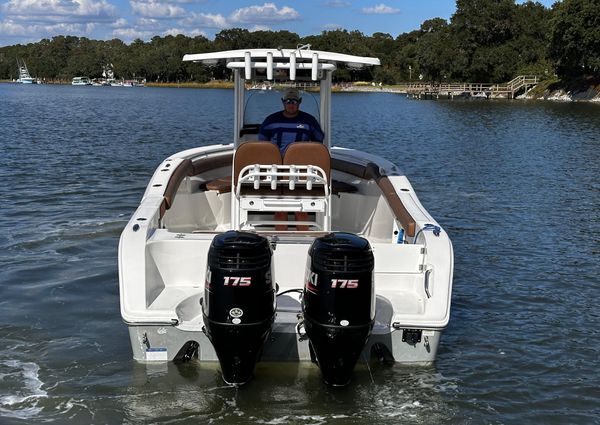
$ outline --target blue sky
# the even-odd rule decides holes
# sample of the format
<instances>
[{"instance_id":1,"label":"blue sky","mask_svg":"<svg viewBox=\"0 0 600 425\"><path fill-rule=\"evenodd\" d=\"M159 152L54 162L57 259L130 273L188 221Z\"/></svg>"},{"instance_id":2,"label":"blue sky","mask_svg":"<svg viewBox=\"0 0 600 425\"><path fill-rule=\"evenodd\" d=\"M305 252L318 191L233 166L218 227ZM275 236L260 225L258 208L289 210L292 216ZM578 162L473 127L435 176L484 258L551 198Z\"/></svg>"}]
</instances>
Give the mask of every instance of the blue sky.
<instances>
[{"instance_id":1,"label":"blue sky","mask_svg":"<svg viewBox=\"0 0 600 425\"><path fill-rule=\"evenodd\" d=\"M29 43L59 35L72 35L98 39L119 38L128 43L137 38L148 40L156 35L183 34L190 36L203 35L211 39L222 29L238 27L254 30L290 30L302 36L320 33L324 30L340 28L362 31L366 36L378 32L388 33L395 37L399 34L417 29L424 20L436 17L449 18L455 11L455 0L317 0L311 1L247 0L9 0L0 0L0 46ZM550 6L554 0L540 0L543 5Z\"/></svg>"}]
</instances>

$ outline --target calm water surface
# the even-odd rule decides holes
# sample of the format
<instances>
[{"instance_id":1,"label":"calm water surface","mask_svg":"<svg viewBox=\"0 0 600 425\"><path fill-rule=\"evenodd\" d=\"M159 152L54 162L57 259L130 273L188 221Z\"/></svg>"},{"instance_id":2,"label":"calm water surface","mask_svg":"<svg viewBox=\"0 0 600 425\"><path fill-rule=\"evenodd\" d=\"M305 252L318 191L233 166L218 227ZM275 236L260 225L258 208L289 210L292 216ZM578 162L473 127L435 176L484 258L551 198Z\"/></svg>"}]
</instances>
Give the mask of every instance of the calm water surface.
<instances>
[{"instance_id":1,"label":"calm water surface","mask_svg":"<svg viewBox=\"0 0 600 425\"><path fill-rule=\"evenodd\" d=\"M199 145L229 142L233 96L231 91L34 86L4 84L0 86L0 200L0 424L50 423L91 424L125 423L302 424L440 424L600 424L600 308L600 105L507 101L414 101L395 94L335 94L334 99L334 138L337 144L373 152L390 159L405 170L425 207L448 230L455 248L455 273L451 322L443 338L435 367L358 367L352 385L341 390L324 387L314 365L259 364L253 383L242 389L223 387L216 365L146 366L132 362L127 330L119 314L117 247L119 235L139 201L155 167L169 154Z\"/></svg>"}]
</instances>

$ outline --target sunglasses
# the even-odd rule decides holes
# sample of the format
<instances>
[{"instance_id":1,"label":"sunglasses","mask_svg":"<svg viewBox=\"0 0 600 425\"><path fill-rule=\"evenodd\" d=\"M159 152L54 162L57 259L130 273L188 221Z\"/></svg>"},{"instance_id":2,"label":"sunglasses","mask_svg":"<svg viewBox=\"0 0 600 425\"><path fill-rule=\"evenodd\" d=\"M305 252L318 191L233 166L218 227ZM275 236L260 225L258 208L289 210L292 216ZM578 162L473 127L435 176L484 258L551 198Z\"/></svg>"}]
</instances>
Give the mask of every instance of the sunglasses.
<instances>
[{"instance_id":1,"label":"sunglasses","mask_svg":"<svg viewBox=\"0 0 600 425\"><path fill-rule=\"evenodd\" d=\"M295 105L301 103L301 100L297 99L282 99L282 102L285 104L291 104Z\"/></svg>"}]
</instances>

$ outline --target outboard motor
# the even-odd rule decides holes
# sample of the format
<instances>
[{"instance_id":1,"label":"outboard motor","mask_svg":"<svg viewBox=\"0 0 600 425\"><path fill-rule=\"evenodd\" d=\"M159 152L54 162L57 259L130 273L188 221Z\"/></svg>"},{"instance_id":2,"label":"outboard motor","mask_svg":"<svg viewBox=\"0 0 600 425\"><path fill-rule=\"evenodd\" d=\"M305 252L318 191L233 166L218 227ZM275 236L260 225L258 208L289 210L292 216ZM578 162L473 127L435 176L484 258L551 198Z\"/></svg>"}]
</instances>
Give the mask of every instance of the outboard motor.
<instances>
[{"instance_id":1,"label":"outboard motor","mask_svg":"<svg viewBox=\"0 0 600 425\"><path fill-rule=\"evenodd\" d=\"M225 382L234 385L241 385L250 380L256 363L261 355L263 345L270 333L275 316L275 293L271 265L271 248L267 239L254 233L229 231L214 238L209 249L204 298L202 304L205 332L212 343L218 357Z\"/></svg>"},{"instance_id":2,"label":"outboard motor","mask_svg":"<svg viewBox=\"0 0 600 425\"><path fill-rule=\"evenodd\" d=\"M343 386L350 382L351 374L372 330L375 314L375 303L373 279L374 259L369 241L352 233L334 233L315 239L310 249L306 273L303 301L304 325L324 380L328 385Z\"/></svg>"}]
</instances>

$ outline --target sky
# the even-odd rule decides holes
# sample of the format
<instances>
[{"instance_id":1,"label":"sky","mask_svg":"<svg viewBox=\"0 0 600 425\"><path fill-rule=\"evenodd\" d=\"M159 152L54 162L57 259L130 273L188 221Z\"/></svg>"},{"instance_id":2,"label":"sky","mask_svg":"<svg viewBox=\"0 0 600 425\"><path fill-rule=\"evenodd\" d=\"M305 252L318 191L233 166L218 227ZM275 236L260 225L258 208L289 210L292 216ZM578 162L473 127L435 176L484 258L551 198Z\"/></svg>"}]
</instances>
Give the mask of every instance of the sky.
<instances>
[{"instance_id":1,"label":"sky","mask_svg":"<svg viewBox=\"0 0 600 425\"><path fill-rule=\"evenodd\" d=\"M250 30L289 30L302 36L319 34L323 31L337 29L357 30L366 35L381 32L396 36L419 28L423 21L437 17L449 19L455 10L455 0L282 0L81 0L0 0L0 46L29 43L59 35L70 35L102 40L118 38L128 43L138 38L147 41L156 35L161 36L183 34L189 36L202 35L214 40L214 35L223 29L238 27ZM550 6L555 0L539 0L546 6Z\"/></svg>"}]
</instances>

